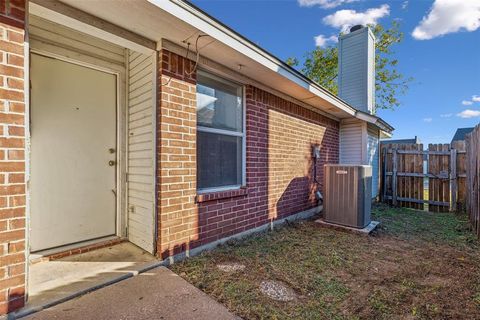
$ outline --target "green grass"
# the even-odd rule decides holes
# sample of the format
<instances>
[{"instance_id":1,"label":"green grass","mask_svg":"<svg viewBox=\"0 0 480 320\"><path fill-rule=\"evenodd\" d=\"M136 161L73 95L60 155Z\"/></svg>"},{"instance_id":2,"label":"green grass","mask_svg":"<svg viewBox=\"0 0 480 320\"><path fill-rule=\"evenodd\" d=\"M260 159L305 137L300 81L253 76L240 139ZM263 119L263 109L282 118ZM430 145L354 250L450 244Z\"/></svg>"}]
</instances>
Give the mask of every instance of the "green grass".
<instances>
[{"instance_id":1,"label":"green grass","mask_svg":"<svg viewBox=\"0 0 480 320\"><path fill-rule=\"evenodd\" d=\"M384 205L376 205L371 218L379 220L382 223L380 228L384 233L405 239L421 240L430 242L445 243L456 246L463 246L478 247L478 242L473 232L470 232L470 227L467 214L462 213L455 214L453 213L443 213L421 212L412 209L402 208L394 208Z\"/></svg>"},{"instance_id":2,"label":"green grass","mask_svg":"<svg viewBox=\"0 0 480 320\"><path fill-rule=\"evenodd\" d=\"M375 206L372 218L381 220L381 228L372 236L368 237L322 228L313 221L304 221L251 237L243 241L234 242L172 266L172 270L223 304L233 312L244 319L381 319L404 318L428 319L443 318L480 318L480 288L479 284L480 266L479 245L469 231L465 216L452 214L430 213L405 209L394 209L384 206ZM290 286L300 298L292 302L279 302L271 300L260 292L259 283L263 280L278 280ZM215 265L227 262L245 263L245 270L237 273L222 273Z\"/></svg>"}]
</instances>

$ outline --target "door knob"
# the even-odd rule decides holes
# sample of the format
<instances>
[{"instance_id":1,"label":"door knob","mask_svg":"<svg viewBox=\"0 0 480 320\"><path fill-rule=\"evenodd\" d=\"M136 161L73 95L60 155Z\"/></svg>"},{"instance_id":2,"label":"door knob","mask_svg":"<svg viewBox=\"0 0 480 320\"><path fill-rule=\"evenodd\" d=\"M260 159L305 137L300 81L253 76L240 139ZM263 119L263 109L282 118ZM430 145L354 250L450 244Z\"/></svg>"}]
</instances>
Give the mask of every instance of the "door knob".
<instances>
[{"instance_id":1,"label":"door knob","mask_svg":"<svg viewBox=\"0 0 480 320\"><path fill-rule=\"evenodd\" d=\"M115 161L111 160L108 162L109 167L110 166L114 166L115 165Z\"/></svg>"}]
</instances>

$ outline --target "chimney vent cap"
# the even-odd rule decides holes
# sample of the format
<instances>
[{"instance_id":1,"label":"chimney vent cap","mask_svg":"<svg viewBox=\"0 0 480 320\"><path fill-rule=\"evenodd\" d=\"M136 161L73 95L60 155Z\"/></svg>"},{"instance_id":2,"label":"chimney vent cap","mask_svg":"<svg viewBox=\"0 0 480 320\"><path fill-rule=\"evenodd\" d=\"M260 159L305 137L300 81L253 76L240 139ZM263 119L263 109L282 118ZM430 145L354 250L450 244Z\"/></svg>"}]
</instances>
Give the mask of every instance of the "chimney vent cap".
<instances>
[{"instance_id":1,"label":"chimney vent cap","mask_svg":"<svg viewBox=\"0 0 480 320\"><path fill-rule=\"evenodd\" d=\"M361 29L365 27L362 25L356 25L350 28L350 33L351 33L353 32Z\"/></svg>"}]
</instances>

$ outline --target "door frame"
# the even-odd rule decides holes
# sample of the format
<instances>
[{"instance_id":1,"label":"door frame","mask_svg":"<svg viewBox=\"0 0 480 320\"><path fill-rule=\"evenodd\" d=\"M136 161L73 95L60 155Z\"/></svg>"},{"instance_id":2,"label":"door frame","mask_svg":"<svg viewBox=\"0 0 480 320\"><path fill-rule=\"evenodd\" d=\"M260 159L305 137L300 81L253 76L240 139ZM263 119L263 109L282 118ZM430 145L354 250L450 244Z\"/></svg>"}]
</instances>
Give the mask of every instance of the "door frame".
<instances>
[{"instance_id":1,"label":"door frame","mask_svg":"<svg viewBox=\"0 0 480 320\"><path fill-rule=\"evenodd\" d=\"M35 54L92 69L114 75L116 76L116 157L117 164L116 169L116 204L115 208L116 212L116 220L115 222L116 236L121 237L127 237L127 230L126 183L127 161L126 155L127 137L127 129L126 103L127 99L126 80L127 76L126 65L122 66L108 62L102 63L102 59L96 59L95 63L88 62L83 60L92 60L89 56L78 52L74 52L75 58L70 57L68 53L64 54L65 49L59 47L59 52L53 52L39 48L34 48L30 47L29 56ZM30 174L31 167L29 164L27 174L27 198L30 198ZM31 161L30 157L31 133L28 129L28 161ZM28 207L26 214L29 221L31 216L30 207ZM27 243L28 253L30 250L30 237L27 237ZM31 119L29 112L28 125L30 128ZM80 59L83 55L88 59Z\"/></svg>"}]
</instances>

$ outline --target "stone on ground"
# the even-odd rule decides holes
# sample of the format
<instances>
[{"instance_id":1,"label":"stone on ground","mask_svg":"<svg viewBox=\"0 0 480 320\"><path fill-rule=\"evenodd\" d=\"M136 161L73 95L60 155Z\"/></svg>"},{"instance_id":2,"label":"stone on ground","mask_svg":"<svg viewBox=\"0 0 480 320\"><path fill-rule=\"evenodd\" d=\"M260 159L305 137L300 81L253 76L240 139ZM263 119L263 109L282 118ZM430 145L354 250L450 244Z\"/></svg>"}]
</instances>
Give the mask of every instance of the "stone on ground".
<instances>
[{"instance_id":1,"label":"stone on ground","mask_svg":"<svg viewBox=\"0 0 480 320\"><path fill-rule=\"evenodd\" d=\"M237 263L226 263L222 264L217 264L217 268L221 271L223 272L232 273L242 271L245 269L245 265Z\"/></svg>"},{"instance_id":2,"label":"stone on ground","mask_svg":"<svg viewBox=\"0 0 480 320\"><path fill-rule=\"evenodd\" d=\"M261 281L260 288L261 292L270 298L274 300L286 302L296 300L297 296L293 289L290 288L286 285L281 282L277 281L272 281Z\"/></svg>"}]
</instances>

